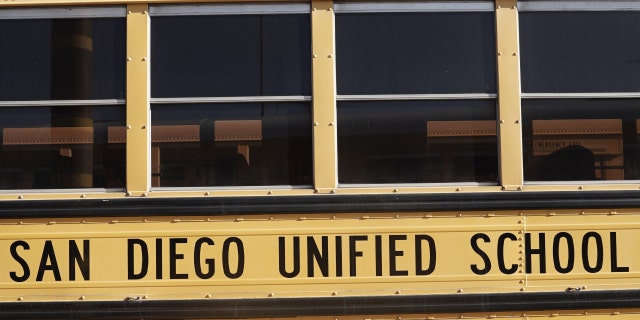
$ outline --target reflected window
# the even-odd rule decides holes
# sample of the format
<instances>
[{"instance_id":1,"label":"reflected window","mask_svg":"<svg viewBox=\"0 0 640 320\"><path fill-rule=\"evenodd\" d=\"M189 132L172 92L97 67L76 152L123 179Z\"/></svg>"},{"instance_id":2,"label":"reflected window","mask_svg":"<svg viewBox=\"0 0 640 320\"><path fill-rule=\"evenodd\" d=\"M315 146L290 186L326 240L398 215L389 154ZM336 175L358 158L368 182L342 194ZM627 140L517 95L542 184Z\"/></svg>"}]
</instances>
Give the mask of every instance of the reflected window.
<instances>
[{"instance_id":1,"label":"reflected window","mask_svg":"<svg viewBox=\"0 0 640 320\"><path fill-rule=\"evenodd\" d=\"M0 148L0 189L32 189L125 188L125 154L124 137L116 140L109 133L113 128L125 126L125 64L126 24L124 7L92 7L82 8L70 7L66 8L21 8L0 10L0 107L0 134L3 142Z\"/></svg>"},{"instance_id":2,"label":"reflected window","mask_svg":"<svg viewBox=\"0 0 640 320\"><path fill-rule=\"evenodd\" d=\"M151 6L152 94L152 187L196 187L277 186L312 185L311 98L311 55L310 8L308 4L216 4Z\"/></svg>"},{"instance_id":3,"label":"reflected window","mask_svg":"<svg viewBox=\"0 0 640 320\"><path fill-rule=\"evenodd\" d=\"M338 140L338 179L341 184L370 184L479 182L495 184L498 180L498 171L495 94L496 90L495 29L493 3L478 1L462 2L388 2L364 3L348 2L336 4L336 56Z\"/></svg>"},{"instance_id":4,"label":"reflected window","mask_svg":"<svg viewBox=\"0 0 640 320\"><path fill-rule=\"evenodd\" d=\"M640 179L640 149L637 124L640 117L640 101L629 99L575 99L565 100L541 99L523 101L524 169L525 179L531 181L633 180Z\"/></svg>"},{"instance_id":5,"label":"reflected window","mask_svg":"<svg viewBox=\"0 0 640 320\"><path fill-rule=\"evenodd\" d=\"M310 103L239 103L229 104L157 105L152 108L152 121L154 125L152 135L152 156L153 186L158 187L223 186L304 185L312 185L311 140L311 132L308 126L311 120Z\"/></svg>"},{"instance_id":6,"label":"reflected window","mask_svg":"<svg viewBox=\"0 0 640 320\"><path fill-rule=\"evenodd\" d=\"M341 183L430 183L453 182L496 182L498 178L495 102L491 100L481 101L446 101L387 101L365 102L340 102L338 106L338 116L340 123L338 130L339 178Z\"/></svg>"},{"instance_id":7,"label":"reflected window","mask_svg":"<svg viewBox=\"0 0 640 320\"><path fill-rule=\"evenodd\" d=\"M0 189L57 189L80 188L125 188L125 150L124 139L109 134L111 128L124 128L125 110L121 107L98 106L58 107L12 107L0 108L0 126L3 144L0 148Z\"/></svg>"}]
</instances>

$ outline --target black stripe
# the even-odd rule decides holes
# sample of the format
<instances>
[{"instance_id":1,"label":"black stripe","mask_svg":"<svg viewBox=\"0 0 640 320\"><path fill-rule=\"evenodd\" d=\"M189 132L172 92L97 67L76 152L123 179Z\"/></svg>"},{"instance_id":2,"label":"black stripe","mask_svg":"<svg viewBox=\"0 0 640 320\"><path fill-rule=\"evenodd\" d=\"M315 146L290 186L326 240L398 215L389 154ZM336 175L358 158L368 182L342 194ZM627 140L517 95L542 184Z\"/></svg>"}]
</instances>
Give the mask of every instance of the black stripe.
<instances>
[{"instance_id":1,"label":"black stripe","mask_svg":"<svg viewBox=\"0 0 640 320\"><path fill-rule=\"evenodd\" d=\"M357 213L431 211L515 210L540 209L608 209L640 207L640 191L591 191L569 192L505 192L490 193L395 194L369 195L334 195L290 196L219 197L146 198L142 197L114 199L42 200L20 200L0 201L0 215L4 218L56 217L117 216L217 215L249 214L330 213L352 212Z\"/></svg>"},{"instance_id":2,"label":"black stripe","mask_svg":"<svg viewBox=\"0 0 640 320\"><path fill-rule=\"evenodd\" d=\"M173 300L169 301L136 300L103 302L80 301L68 302L10 302L0 303L0 313L4 319L199 319L205 318L216 319L264 318L306 316L388 315L487 312L515 311L520 312L542 311L640 308L640 290L614 290L612 291L589 291L525 293L473 294L353 297L309 298L228 299Z\"/></svg>"}]
</instances>

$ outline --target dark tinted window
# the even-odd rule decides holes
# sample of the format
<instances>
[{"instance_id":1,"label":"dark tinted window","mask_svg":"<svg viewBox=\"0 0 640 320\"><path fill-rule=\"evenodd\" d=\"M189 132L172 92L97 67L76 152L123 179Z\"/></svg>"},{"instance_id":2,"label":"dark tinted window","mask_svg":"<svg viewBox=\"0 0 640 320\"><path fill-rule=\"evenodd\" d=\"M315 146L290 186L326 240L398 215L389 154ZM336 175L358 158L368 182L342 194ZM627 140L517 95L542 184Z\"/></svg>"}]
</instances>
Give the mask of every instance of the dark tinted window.
<instances>
[{"instance_id":1,"label":"dark tinted window","mask_svg":"<svg viewBox=\"0 0 640 320\"><path fill-rule=\"evenodd\" d=\"M640 30L640 12L564 12L520 12L520 39L523 92L636 92L640 90Z\"/></svg>"},{"instance_id":2,"label":"dark tinted window","mask_svg":"<svg viewBox=\"0 0 640 320\"><path fill-rule=\"evenodd\" d=\"M493 13L476 12L472 13L394 13L336 14L336 37L338 94L348 95L353 94L487 93L492 93L496 91L494 20Z\"/></svg>"},{"instance_id":3,"label":"dark tinted window","mask_svg":"<svg viewBox=\"0 0 640 320\"><path fill-rule=\"evenodd\" d=\"M152 18L152 97L194 97L211 96L310 95L311 48L309 14L292 15L245 15L223 16L157 17Z\"/></svg>"},{"instance_id":4,"label":"dark tinted window","mask_svg":"<svg viewBox=\"0 0 640 320\"><path fill-rule=\"evenodd\" d=\"M125 97L125 19L113 18L99 19L53 19L31 20L0 20L0 87L0 100L10 100L95 99L112 99Z\"/></svg>"},{"instance_id":5,"label":"dark tinted window","mask_svg":"<svg viewBox=\"0 0 640 320\"><path fill-rule=\"evenodd\" d=\"M73 107L10 107L0 108L0 133L2 137L2 145L0 149L0 189L45 189L68 188L125 188L125 147L124 143L125 129L125 109L121 107L93 107L75 106Z\"/></svg>"},{"instance_id":6,"label":"dark tinted window","mask_svg":"<svg viewBox=\"0 0 640 320\"><path fill-rule=\"evenodd\" d=\"M437 182L496 182L498 174L495 102L490 100L484 101L432 101L423 101L339 102L338 107L338 135L339 179L340 183L414 183Z\"/></svg>"},{"instance_id":7,"label":"dark tinted window","mask_svg":"<svg viewBox=\"0 0 640 320\"><path fill-rule=\"evenodd\" d=\"M153 187L212 186L308 185L312 184L311 130L309 124L311 120L310 103L248 103L226 104L152 105L152 154Z\"/></svg>"},{"instance_id":8,"label":"dark tinted window","mask_svg":"<svg viewBox=\"0 0 640 320\"><path fill-rule=\"evenodd\" d=\"M523 100L524 170L525 180L534 181L620 180L640 180L640 149L638 124L640 120L640 100L626 99L545 99L541 100Z\"/></svg>"}]
</instances>

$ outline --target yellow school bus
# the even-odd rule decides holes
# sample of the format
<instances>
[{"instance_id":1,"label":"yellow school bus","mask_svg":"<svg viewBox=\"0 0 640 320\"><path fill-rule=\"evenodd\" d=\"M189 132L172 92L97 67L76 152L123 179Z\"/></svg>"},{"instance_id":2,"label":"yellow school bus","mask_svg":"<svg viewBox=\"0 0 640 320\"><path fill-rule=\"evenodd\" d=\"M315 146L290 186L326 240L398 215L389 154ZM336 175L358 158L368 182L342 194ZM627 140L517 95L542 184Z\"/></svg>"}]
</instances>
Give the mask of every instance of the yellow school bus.
<instances>
[{"instance_id":1,"label":"yellow school bus","mask_svg":"<svg viewBox=\"0 0 640 320\"><path fill-rule=\"evenodd\" d=\"M218 319L299 318L324 320L389 319L636 319L640 311L640 81L640 1L469 0L465 1L375 1L31 0L0 0L0 314L5 319Z\"/></svg>"}]
</instances>

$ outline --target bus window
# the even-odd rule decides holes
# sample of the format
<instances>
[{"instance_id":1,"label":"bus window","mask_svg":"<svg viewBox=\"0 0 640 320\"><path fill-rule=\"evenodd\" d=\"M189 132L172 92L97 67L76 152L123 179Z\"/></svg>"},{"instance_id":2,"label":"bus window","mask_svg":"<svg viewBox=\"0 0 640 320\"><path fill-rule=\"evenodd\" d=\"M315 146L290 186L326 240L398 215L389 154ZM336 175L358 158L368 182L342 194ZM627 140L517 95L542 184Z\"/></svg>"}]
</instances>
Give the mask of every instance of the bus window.
<instances>
[{"instance_id":1,"label":"bus window","mask_svg":"<svg viewBox=\"0 0 640 320\"><path fill-rule=\"evenodd\" d=\"M629 99L564 99L560 100L548 99L531 99L523 101L524 171L525 179L531 181L627 180L639 178L640 160L637 155L639 149L636 124L640 113L640 101Z\"/></svg>"},{"instance_id":2,"label":"bus window","mask_svg":"<svg viewBox=\"0 0 640 320\"><path fill-rule=\"evenodd\" d=\"M125 8L107 7L102 8L69 8L62 10L58 8L21 9L3 11L3 17L0 21L0 100L0 133L3 142L0 148L0 189L32 189L125 188L125 158L124 144L108 143L108 126L125 126L124 98L125 94Z\"/></svg>"},{"instance_id":3,"label":"bus window","mask_svg":"<svg viewBox=\"0 0 640 320\"><path fill-rule=\"evenodd\" d=\"M640 100L633 99L640 90L640 47L636 44L640 33L640 12L636 10L625 10L621 4L612 2L584 3L574 9L569 5L557 5L552 1L524 1L519 5L522 84L522 98L524 177L527 181L640 180L636 122L640 115Z\"/></svg>"},{"instance_id":4,"label":"bus window","mask_svg":"<svg viewBox=\"0 0 640 320\"><path fill-rule=\"evenodd\" d=\"M338 140L338 179L341 184L397 183L498 182L497 138L495 125L496 113L495 94L496 90L495 23L492 3L477 2L461 3L441 3L383 3L367 7L354 2L336 5L336 56ZM494 128L481 135L473 128L484 125ZM457 129L445 134L440 130L443 126Z\"/></svg>"},{"instance_id":5,"label":"bus window","mask_svg":"<svg viewBox=\"0 0 640 320\"><path fill-rule=\"evenodd\" d=\"M397 101L341 102L338 109L338 116L340 123L338 130L339 177L341 183L420 183L461 182L496 182L498 169L497 160L497 150L495 102L491 100L450 101L428 101Z\"/></svg>"},{"instance_id":6,"label":"bus window","mask_svg":"<svg viewBox=\"0 0 640 320\"><path fill-rule=\"evenodd\" d=\"M151 39L152 62L151 81L152 103L152 128L183 127L196 128L196 140L162 140L152 137L152 187L184 187L273 186L312 185L311 118L311 42L309 6L296 4L206 4L202 5L151 6Z\"/></svg>"}]
</instances>

